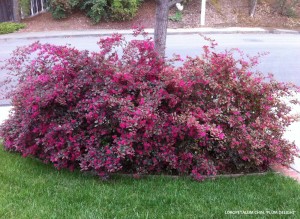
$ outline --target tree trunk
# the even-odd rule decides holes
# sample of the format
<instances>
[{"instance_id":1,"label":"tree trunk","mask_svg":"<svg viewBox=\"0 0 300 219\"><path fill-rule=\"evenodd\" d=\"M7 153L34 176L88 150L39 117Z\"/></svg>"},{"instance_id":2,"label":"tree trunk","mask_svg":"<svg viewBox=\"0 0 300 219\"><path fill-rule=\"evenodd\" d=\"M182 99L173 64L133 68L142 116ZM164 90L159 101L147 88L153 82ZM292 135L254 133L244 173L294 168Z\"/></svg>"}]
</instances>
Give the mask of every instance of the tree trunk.
<instances>
[{"instance_id":1,"label":"tree trunk","mask_svg":"<svg viewBox=\"0 0 300 219\"><path fill-rule=\"evenodd\" d=\"M158 53L160 55L163 57L165 57L166 38L167 36L168 17L169 7L169 0L156 0L156 20L155 24L154 37L155 49Z\"/></svg>"},{"instance_id":2,"label":"tree trunk","mask_svg":"<svg viewBox=\"0 0 300 219\"><path fill-rule=\"evenodd\" d=\"M257 4L257 0L249 0L251 1L250 10L250 17L254 17L256 6Z\"/></svg>"},{"instance_id":3,"label":"tree trunk","mask_svg":"<svg viewBox=\"0 0 300 219\"><path fill-rule=\"evenodd\" d=\"M19 6L19 0L13 0L13 16L14 22L20 22L21 20Z\"/></svg>"}]
</instances>

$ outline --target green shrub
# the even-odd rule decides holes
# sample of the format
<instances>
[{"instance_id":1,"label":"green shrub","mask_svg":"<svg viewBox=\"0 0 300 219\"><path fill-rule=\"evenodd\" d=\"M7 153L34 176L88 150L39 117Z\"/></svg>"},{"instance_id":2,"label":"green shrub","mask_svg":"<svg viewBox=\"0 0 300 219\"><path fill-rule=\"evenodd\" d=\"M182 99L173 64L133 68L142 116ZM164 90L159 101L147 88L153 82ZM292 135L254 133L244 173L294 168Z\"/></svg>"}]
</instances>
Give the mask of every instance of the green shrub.
<instances>
[{"instance_id":1,"label":"green shrub","mask_svg":"<svg viewBox=\"0 0 300 219\"><path fill-rule=\"evenodd\" d=\"M12 33L19 30L20 29L24 28L25 26L25 24L20 23L6 22L2 22L4 23L0 23L0 34L3 34Z\"/></svg>"},{"instance_id":2,"label":"green shrub","mask_svg":"<svg viewBox=\"0 0 300 219\"><path fill-rule=\"evenodd\" d=\"M293 7L288 7L283 11L282 15L292 18L294 18L298 17L297 14L296 9Z\"/></svg>"},{"instance_id":3,"label":"green shrub","mask_svg":"<svg viewBox=\"0 0 300 219\"><path fill-rule=\"evenodd\" d=\"M67 12L62 6L58 5L56 7L52 8L50 8L50 10L54 19L61 19L66 18L68 13Z\"/></svg>"},{"instance_id":4,"label":"green shrub","mask_svg":"<svg viewBox=\"0 0 300 219\"><path fill-rule=\"evenodd\" d=\"M139 0L112 0L111 5L111 16L113 20L129 20L133 18L136 14L138 9L139 4Z\"/></svg>"},{"instance_id":5,"label":"green shrub","mask_svg":"<svg viewBox=\"0 0 300 219\"><path fill-rule=\"evenodd\" d=\"M300 2L300 0L277 0L276 2L276 6L281 15L289 17L295 17L299 16L297 14L296 7L299 6Z\"/></svg>"},{"instance_id":6,"label":"green shrub","mask_svg":"<svg viewBox=\"0 0 300 219\"><path fill-rule=\"evenodd\" d=\"M80 5L81 1L79 0L50 0L49 4L50 12L51 12L54 19L61 19L65 18L72 13L72 11Z\"/></svg>"},{"instance_id":7,"label":"green shrub","mask_svg":"<svg viewBox=\"0 0 300 219\"><path fill-rule=\"evenodd\" d=\"M19 2L21 9L23 17L24 16L29 16L31 11L30 12L31 8L31 5L30 0L20 0Z\"/></svg>"},{"instance_id":8,"label":"green shrub","mask_svg":"<svg viewBox=\"0 0 300 219\"><path fill-rule=\"evenodd\" d=\"M78 8L82 10L86 11L87 16L95 23L99 23L101 19L124 20L130 20L136 15L140 1L141 0L50 0L49 7L51 12L54 19L59 19L66 18L70 14L71 14L74 9ZM22 0L25 1L27 0Z\"/></svg>"},{"instance_id":9,"label":"green shrub","mask_svg":"<svg viewBox=\"0 0 300 219\"><path fill-rule=\"evenodd\" d=\"M182 21L182 12L178 11L175 13L176 14L171 16L170 15L169 20L176 22L178 22Z\"/></svg>"},{"instance_id":10,"label":"green shrub","mask_svg":"<svg viewBox=\"0 0 300 219\"><path fill-rule=\"evenodd\" d=\"M108 11L107 6L107 0L88 0L84 2L81 8L82 9L87 11L87 16L91 18L91 19L94 23L98 23L101 19L107 17L108 13L106 12Z\"/></svg>"},{"instance_id":11,"label":"green shrub","mask_svg":"<svg viewBox=\"0 0 300 219\"><path fill-rule=\"evenodd\" d=\"M86 10L87 14L91 19L94 23L98 23L102 19L123 20L130 20L136 15L140 1L138 0L88 0L83 3L81 9Z\"/></svg>"},{"instance_id":12,"label":"green shrub","mask_svg":"<svg viewBox=\"0 0 300 219\"><path fill-rule=\"evenodd\" d=\"M70 6L71 4L72 9L79 8L80 8L83 3L83 0L69 0Z\"/></svg>"}]
</instances>

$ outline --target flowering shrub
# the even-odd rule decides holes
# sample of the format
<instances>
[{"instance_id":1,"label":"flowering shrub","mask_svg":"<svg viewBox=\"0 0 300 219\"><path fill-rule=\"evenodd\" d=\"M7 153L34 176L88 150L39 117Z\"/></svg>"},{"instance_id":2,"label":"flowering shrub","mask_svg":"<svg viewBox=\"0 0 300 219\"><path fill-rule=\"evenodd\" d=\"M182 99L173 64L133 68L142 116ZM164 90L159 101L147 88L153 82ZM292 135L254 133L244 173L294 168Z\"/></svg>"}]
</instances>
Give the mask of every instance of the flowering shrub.
<instances>
[{"instance_id":1,"label":"flowering shrub","mask_svg":"<svg viewBox=\"0 0 300 219\"><path fill-rule=\"evenodd\" d=\"M165 60L159 57L154 50L153 42L146 37L141 40L135 39L127 43L121 35L116 34L99 42L100 52L90 53L65 46L43 45L37 42L29 46L17 49L4 67L18 76L18 85L10 94L13 106L13 111L9 118L1 127L0 135L7 150L19 152L24 156L32 156L53 164L58 168L79 168L83 171L94 171L102 178L108 177L110 173L119 172L139 174L158 173L178 174L183 175L189 174L199 181L207 176L227 172L246 172L266 170L271 163L280 163L284 165L291 163L296 152L295 144L283 139L283 131L295 119L289 114L290 108L282 102L282 98L291 94L298 89L293 85L276 82L271 76L266 78L249 70L257 61L255 57L248 62L235 59L232 51L220 53L212 52L208 46L204 46L204 54L200 57L186 59L179 68L172 65L172 61L180 61L178 57L173 60ZM135 35L145 34L136 29Z\"/></svg>"}]
</instances>

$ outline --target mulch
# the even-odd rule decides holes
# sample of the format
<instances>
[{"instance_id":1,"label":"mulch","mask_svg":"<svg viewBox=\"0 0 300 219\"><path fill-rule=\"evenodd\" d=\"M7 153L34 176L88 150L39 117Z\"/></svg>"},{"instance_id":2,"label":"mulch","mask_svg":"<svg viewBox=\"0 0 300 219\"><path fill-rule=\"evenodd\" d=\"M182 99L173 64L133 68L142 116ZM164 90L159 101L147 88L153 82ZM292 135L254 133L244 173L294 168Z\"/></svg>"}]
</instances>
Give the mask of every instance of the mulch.
<instances>
[{"instance_id":1,"label":"mulch","mask_svg":"<svg viewBox=\"0 0 300 219\"><path fill-rule=\"evenodd\" d=\"M263 1L258 5L254 18L249 17L249 0L223 0L221 1L208 1L206 11L206 27L258 27L275 28L296 29L300 29L300 3L299 6L299 18L290 18L286 16L283 16L276 12L272 6ZM54 31L71 30L102 29L113 29L117 30L122 29L131 29L136 26L141 26L145 28L153 28L155 23L155 11L156 5L154 0L144 0L138 11L136 17L130 21L121 21L117 22L109 21L102 21L97 24L93 24L89 18L81 11L74 12L72 15L65 19L59 20L54 20L49 12L43 13L36 16L25 19L21 22L26 24L26 27L19 32L31 32ZM201 7L200 0L190 0L184 4L184 8L182 12L182 19L179 21L169 21L168 28L195 28L200 27L200 19ZM175 15L177 11L176 6L170 9L169 17L170 17ZM213 2L219 2L214 4Z\"/></svg>"}]
</instances>

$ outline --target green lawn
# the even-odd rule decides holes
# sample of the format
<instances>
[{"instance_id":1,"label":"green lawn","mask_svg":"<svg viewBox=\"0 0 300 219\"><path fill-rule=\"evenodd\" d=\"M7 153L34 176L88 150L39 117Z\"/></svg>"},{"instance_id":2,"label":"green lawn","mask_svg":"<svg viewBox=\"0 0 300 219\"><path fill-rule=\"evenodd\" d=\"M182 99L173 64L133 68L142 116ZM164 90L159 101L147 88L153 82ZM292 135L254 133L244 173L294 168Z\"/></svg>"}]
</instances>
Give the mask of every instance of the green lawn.
<instances>
[{"instance_id":1,"label":"green lawn","mask_svg":"<svg viewBox=\"0 0 300 219\"><path fill-rule=\"evenodd\" d=\"M236 178L222 178L215 180L209 180L201 183L182 178L178 179L171 179L167 177L149 177L141 179L133 179L129 177L115 176L109 181L103 182L96 177L78 172L57 171L50 165L45 165L34 159L22 157L16 154L5 152L0 145L0 218L12 218L17 219L28 218L32 219L65 218L69 219L76 218L172 218L212 218L216 219L229 218L257 218L257 215L227 215L225 211L243 210L252 211L282 210L287 211L295 211L295 215L259 215L259 218L300 218L300 185L292 180L273 173L262 176L248 176Z\"/></svg>"}]
</instances>

